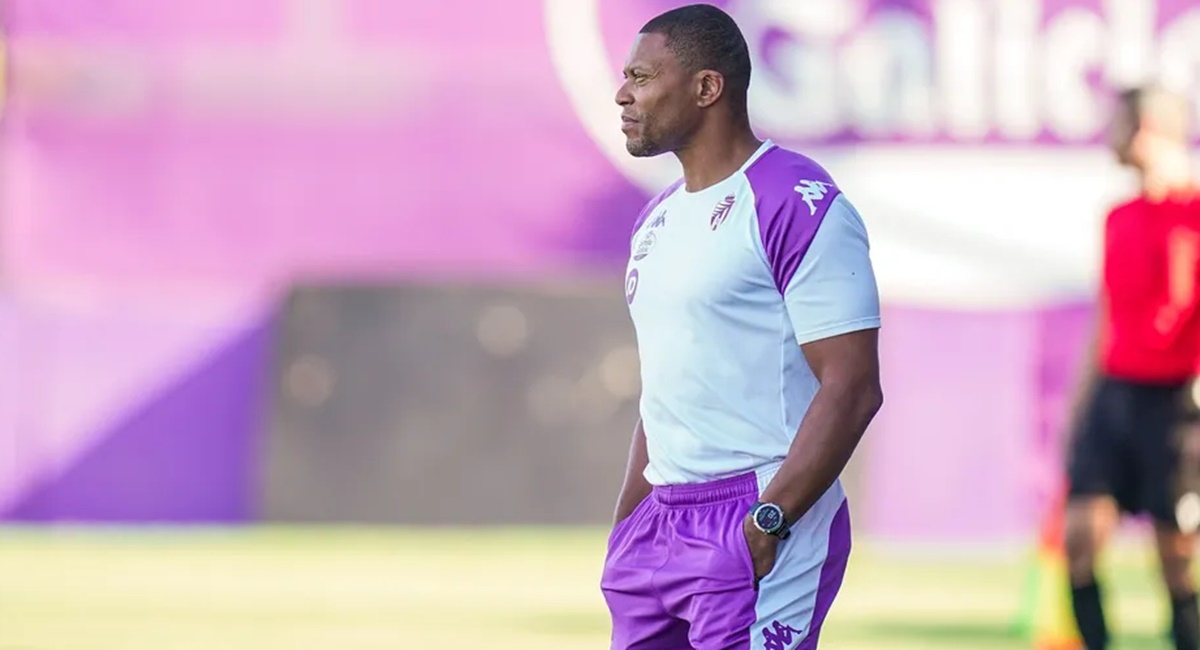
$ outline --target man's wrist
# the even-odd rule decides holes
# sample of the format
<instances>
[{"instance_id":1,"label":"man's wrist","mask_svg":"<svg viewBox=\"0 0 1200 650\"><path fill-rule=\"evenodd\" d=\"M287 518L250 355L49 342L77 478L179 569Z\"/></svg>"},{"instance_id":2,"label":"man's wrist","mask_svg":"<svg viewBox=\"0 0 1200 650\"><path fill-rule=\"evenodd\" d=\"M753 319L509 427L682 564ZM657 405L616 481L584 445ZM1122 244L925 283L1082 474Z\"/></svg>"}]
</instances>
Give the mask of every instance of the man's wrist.
<instances>
[{"instance_id":1,"label":"man's wrist","mask_svg":"<svg viewBox=\"0 0 1200 650\"><path fill-rule=\"evenodd\" d=\"M789 525L793 524L803 516L804 512L804 508L793 499L789 499L777 489L772 489L772 485L765 489L758 500L762 503L771 503L776 505L782 510L784 518Z\"/></svg>"},{"instance_id":2,"label":"man's wrist","mask_svg":"<svg viewBox=\"0 0 1200 650\"><path fill-rule=\"evenodd\" d=\"M751 524L763 534L778 539L787 539L793 522L789 520L781 507L774 503L763 500L758 500L747 514Z\"/></svg>"}]
</instances>

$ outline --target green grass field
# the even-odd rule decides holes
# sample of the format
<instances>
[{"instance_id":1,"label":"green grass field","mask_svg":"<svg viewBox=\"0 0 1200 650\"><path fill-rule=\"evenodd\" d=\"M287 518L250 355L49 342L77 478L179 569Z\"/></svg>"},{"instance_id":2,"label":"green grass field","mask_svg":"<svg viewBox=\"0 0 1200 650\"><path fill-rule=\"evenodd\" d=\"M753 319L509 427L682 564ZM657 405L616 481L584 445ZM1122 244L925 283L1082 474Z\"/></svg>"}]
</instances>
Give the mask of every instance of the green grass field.
<instances>
[{"instance_id":1,"label":"green grass field","mask_svg":"<svg viewBox=\"0 0 1200 650\"><path fill-rule=\"evenodd\" d=\"M605 533L597 530L428 530L341 528L218 530L144 529L113 530L0 528L0 650L317 650L483 648L502 650L590 650L607 648L607 617L597 586ZM1012 630L1027 566L1021 561L956 560L934 554L898 559L867 543L858 543L844 589L823 634L822 648L850 650L998 650L1030 647ZM1111 607L1120 650L1163 648L1164 612L1147 552L1135 547L1110 560Z\"/></svg>"}]
</instances>

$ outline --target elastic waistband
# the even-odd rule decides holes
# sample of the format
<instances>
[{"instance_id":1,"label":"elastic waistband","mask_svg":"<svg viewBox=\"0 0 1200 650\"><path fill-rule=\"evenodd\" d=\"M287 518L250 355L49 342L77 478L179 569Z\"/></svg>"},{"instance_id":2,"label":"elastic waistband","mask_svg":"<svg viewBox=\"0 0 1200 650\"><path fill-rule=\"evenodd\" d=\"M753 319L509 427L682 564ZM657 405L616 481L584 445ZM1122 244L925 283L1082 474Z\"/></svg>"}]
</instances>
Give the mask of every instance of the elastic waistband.
<instances>
[{"instance_id":1,"label":"elastic waistband","mask_svg":"<svg viewBox=\"0 0 1200 650\"><path fill-rule=\"evenodd\" d=\"M655 501L665 506L699 506L741 499L759 494L757 473L750 472L736 476L704 483L655 486L651 492Z\"/></svg>"}]
</instances>

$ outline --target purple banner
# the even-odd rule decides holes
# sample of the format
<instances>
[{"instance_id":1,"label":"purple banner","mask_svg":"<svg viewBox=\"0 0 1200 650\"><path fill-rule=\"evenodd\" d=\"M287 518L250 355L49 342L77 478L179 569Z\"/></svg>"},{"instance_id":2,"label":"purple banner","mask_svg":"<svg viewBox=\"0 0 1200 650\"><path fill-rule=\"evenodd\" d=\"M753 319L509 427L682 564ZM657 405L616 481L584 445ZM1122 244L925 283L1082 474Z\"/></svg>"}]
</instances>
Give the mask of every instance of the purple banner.
<instances>
[{"instance_id":1,"label":"purple banner","mask_svg":"<svg viewBox=\"0 0 1200 650\"><path fill-rule=\"evenodd\" d=\"M620 263L630 221L644 199L679 172L671 157L637 162L624 153L612 98L631 39L646 18L680 2L619 0L525 0L491 8L466 0L419 5L371 0L276 0L170 4L84 0L45 3L19 0L6 9L13 75L7 110L4 269L15 279L275 283L295 276L526 275ZM847 0L795 3L742 0L723 3L743 25L756 60L752 115L760 135L810 151L827 165L870 221L888 300L953 307L1024 303L1079 293L1091 278L1099 214L1129 183L1101 150L1110 89L1154 73L1200 97L1200 11L1187 1Z\"/></svg>"},{"instance_id":2,"label":"purple banner","mask_svg":"<svg viewBox=\"0 0 1200 650\"><path fill-rule=\"evenodd\" d=\"M299 281L403 281L430 276L539 282L576 274L610 274L624 264L631 222L645 200L680 173L673 157L635 161L624 149L614 94L623 60L639 27L656 13L685 2L662 0L550 0L407 2L391 0L58 0L14 0L4 7L10 75L5 117L0 272L24 297L105 296L135 288L145 299L145 321L108 323L110 340L83 333L118 309L105 303L55 316L85 365L40 361L34 367L103 369L101 345L130 376L126 385L100 377L30 379L13 364L0 369L0 387L37 386L38 408L0 391L0 426L12 425L15 454L0 458L0 506L33 518L106 482L124 455L86 455L107 441L178 434L180 449L239 477L253 447L255 407L232 392L254 369L263 294ZM1112 90L1154 76L1200 101L1200 7L1188 0L729 0L720 3L742 24L754 56L751 116L760 136L806 151L828 168L867 222L889 322L883 331L890 397L869 449L870 530L882 534L999 535L1028 523L1031 496L1045 491L1079 343L1076 316L1061 316L1094 286L1101 218L1134 184L1102 148ZM200 418L214 402L238 415L208 446L194 447L202 428L169 429L149 412ZM159 329L156 320L188 308L197 288L214 289L224 302L252 307L209 312L193 323ZM135 501L76 510L118 516L171 511L164 504ZM44 317L23 307L0 311L0 340ZM241 516L223 492L175 509ZM182 353L214 328L229 335L208 357ZM977 495L945 489L994 469ZM100 468L70 473L79 458L109 459ZM153 423L121 439L113 424ZM965 430L977 437L986 457L966 448ZM44 483L45 472L80 482ZM179 385L179 376L222 377ZM29 347L12 343L11 354L30 355Z\"/></svg>"}]
</instances>

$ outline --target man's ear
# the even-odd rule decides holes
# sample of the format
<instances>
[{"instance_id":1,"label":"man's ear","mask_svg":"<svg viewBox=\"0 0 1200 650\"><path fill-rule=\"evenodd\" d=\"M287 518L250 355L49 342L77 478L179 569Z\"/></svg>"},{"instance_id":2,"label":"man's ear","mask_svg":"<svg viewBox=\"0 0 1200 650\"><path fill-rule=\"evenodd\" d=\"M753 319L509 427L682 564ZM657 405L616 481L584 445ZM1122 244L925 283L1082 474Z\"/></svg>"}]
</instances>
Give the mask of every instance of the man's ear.
<instances>
[{"instance_id":1,"label":"man's ear","mask_svg":"<svg viewBox=\"0 0 1200 650\"><path fill-rule=\"evenodd\" d=\"M723 95L725 87L725 81L724 77L721 73L711 70L702 70L696 74L697 105L702 108L706 108L716 103Z\"/></svg>"}]
</instances>

